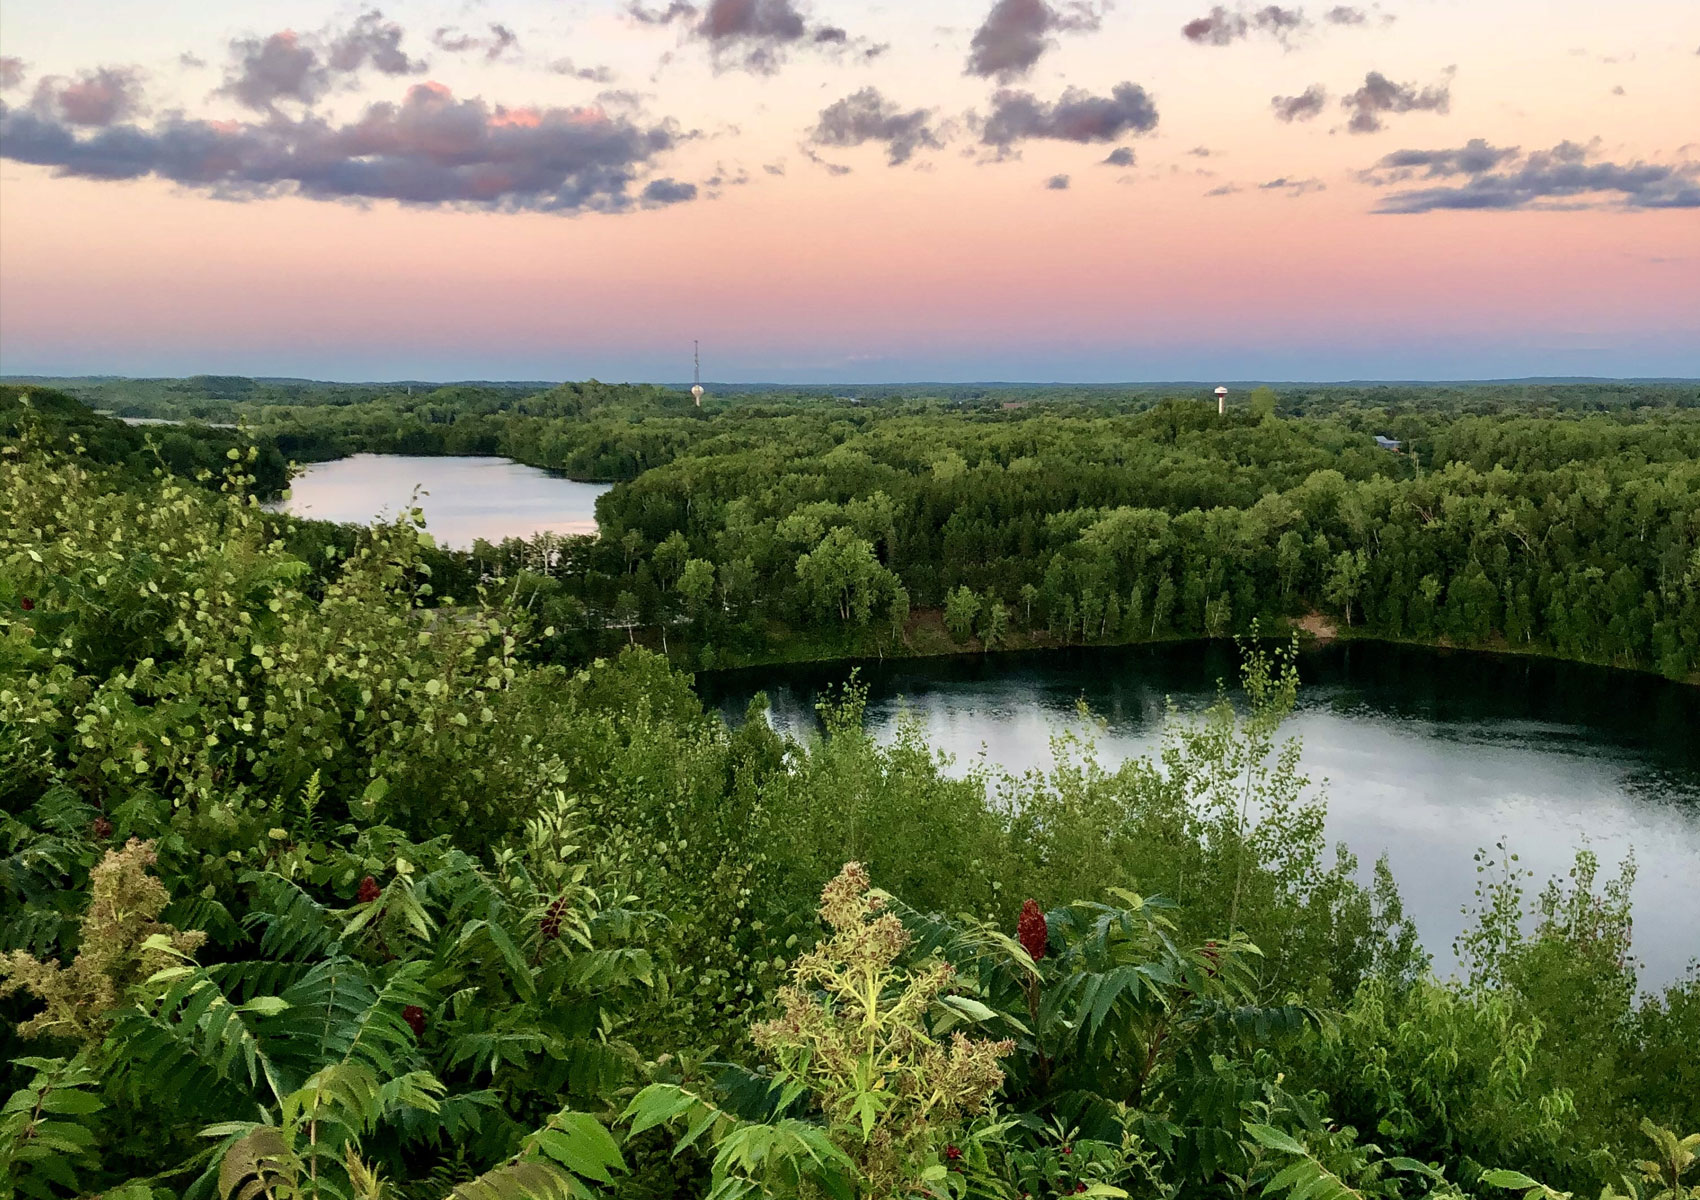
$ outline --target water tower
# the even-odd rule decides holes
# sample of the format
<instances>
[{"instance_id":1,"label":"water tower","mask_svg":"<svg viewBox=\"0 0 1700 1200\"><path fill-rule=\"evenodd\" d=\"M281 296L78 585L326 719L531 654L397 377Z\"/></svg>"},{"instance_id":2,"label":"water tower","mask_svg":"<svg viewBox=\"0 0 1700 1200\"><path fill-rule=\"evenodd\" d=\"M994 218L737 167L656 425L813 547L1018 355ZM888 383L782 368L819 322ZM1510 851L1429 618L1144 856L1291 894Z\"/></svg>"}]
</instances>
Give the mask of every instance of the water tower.
<instances>
[{"instance_id":1,"label":"water tower","mask_svg":"<svg viewBox=\"0 0 1700 1200\"><path fill-rule=\"evenodd\" d=\"M693 340L693 386L691 390L696 406L700 407L704 390L700 381L700 343Z\"/></svg>"},{"instance_id":2,"label":"water tower","mask_svg":"<svg viewBox=\"0 0 1700 1200\"><path fill-rule=\"evenodd\" d=\"M1218 401L1218 411L1219 415L1225 415L1225 404L1228 393L1228 389L1224 386L1219 386L1214 393Z\"/></svg>"}]
</instances>

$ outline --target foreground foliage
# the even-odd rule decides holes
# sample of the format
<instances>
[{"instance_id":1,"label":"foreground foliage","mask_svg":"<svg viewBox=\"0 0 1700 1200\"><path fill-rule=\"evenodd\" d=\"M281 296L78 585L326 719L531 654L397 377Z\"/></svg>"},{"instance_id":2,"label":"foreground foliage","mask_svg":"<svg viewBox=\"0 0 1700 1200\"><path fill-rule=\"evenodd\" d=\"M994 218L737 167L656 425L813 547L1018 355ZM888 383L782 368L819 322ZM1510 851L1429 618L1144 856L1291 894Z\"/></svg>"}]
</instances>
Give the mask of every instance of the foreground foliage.
<instances>
[{"instance_id":1,"label":"foreground foliage","mask_svg":"<svg viewBox=\"0 0 1700 1200\"><path fill-rule=\"evenodd\" d=\"M495 1200L502 1197L1289 1196L1301 1200L1601 1193L1647 1200L1691 1198L1700 1103L1700 987L1691 978L1655 998L1637 994L1624 879L1603 882L1592 858L1527 903L1514 872L1492 877L1457 981L1432 976L1384 868L1370 889L1321 834L1322 808L1280 726L1298 684L1289 657L1248 650L1240 701L1172 726L1158 755L1108 771L1077 743L1050 775L952 778L912 728L882 747L863 730L854 689L826 709L818 742L783 741L760 719L733 730L701 708L687 680L641 648L573 670L529 662L530 618L474 590L438 591L416 523L406 518L303 560L293 530L258 510L240 451L220 490L101 465L20 438L0 458L0 1002L6 1017L0 1169L13 1194L32 1197Z\"/></svg>"}]
</instances>

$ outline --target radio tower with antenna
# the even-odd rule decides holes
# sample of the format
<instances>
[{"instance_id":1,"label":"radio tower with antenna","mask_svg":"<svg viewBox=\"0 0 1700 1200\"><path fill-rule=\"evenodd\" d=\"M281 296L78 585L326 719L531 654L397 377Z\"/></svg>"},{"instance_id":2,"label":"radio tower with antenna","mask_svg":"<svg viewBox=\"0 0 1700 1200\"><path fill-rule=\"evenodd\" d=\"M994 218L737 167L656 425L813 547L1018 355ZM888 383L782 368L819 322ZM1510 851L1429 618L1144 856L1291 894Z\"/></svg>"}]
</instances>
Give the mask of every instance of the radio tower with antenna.
<instances>
[{"instance_id":1,"label":"radio tower with antenna","mask_svg":"<svg viewBox=\"0 0 1700 1200\"><path fill-rule=\"evenodd\" d=\"M700 377L700 345L699 341L693 341L693 386L691 390L696 406L700 407L704 389L701 384Z\"/></svg>"}]
</instances>

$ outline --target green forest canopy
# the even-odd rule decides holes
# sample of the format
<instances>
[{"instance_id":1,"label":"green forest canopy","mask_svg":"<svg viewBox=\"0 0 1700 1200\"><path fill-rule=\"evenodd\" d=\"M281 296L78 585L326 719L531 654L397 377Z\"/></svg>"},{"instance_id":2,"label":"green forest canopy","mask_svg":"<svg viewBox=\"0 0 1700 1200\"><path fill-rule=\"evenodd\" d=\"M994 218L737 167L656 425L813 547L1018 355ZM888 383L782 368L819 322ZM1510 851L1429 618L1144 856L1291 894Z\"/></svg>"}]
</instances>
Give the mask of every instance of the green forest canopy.
<instances>
[{"instance_id":1,"label":"green forest canopy","mask_svg":"<svg viewBox=\"0 0 1700 1200\"><path fill-rule=\"evenodd\" d=\"M538 391L464 384L402 393L343 386L185 382L92 384L85 392L121 409L246 421L270 451L304 462L362 452L501 454L581 478L621 481L601 502L599 541L482 547L455 578L525 569L533 608L549 613L563 661L576 661L638 635L704 666L806 657L1227 635L1318 612L1355 634L1550 654L1691 678L1700 661L1700 389L1680 384L1545 384L1262 389L1219 420L1208 401L1099 389L984 389L955 397L884 393L852 401L814 392L717 397L698 410L681 391L583 382ZM1379 447L1376 434L1401 443L1396 454Z\"/></svg>"}]
</instances>

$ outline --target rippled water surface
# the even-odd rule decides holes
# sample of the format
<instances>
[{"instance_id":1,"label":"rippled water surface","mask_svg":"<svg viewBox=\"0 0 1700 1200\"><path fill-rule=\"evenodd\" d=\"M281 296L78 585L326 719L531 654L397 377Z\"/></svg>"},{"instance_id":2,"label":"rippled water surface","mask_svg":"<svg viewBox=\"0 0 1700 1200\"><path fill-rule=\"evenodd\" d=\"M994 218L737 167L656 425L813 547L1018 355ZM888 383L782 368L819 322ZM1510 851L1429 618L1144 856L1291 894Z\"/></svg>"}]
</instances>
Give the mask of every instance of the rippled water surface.
<instances>
[{"instance_id":1,"label":"rippled water surface","mask_svg":"<svg viewBox=\"0 0 1700 1200\"><path fill-rule=\"evenodd\" d=\"M1474 851L1504 838L1541 882L1568 869L1578 846L1590 845L1611 868L1633 848L1638 870L1634 891L1636 944L1645 985L1670 981L1700 952L1700 690L1644 676L1547 661L1366 643L1336 644L1301 656L1302 695L1287 731L1303 739L1305 770L1329 795L1329 834L1355 851L1366 874L1377 855L1388 854L1409 910L1443 973L1475 886ZM1075 709L1082 697L1108 726L1094 732L1101 760L1111 764L1155 748L1168 699L1186 713L1213 701L1218 680L1236 678L1235 653L1222 642L862 664L870 727L888 739L905 711L920 720L934 746L953 754L958 773L979 757L1014 771L1051 765L1050 738L1061 730L1090 731ZM850 668L837 665L718 673L698 678L702 695L737 720L758 688L769 693L774 724L799 734L814 728L813 704L823 688L843 681Z\"/></svg>"}]
</instances>

